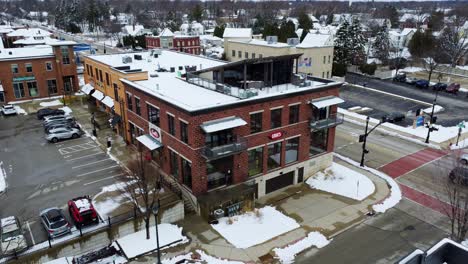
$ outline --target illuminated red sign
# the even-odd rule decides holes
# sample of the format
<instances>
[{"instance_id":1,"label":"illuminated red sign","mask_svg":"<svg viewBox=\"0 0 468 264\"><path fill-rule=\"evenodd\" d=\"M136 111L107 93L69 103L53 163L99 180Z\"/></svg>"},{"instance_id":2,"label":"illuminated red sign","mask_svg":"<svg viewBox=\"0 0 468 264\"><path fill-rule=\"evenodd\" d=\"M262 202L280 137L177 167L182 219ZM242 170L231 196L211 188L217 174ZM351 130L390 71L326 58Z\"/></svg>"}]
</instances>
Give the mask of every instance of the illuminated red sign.
<instances>
[{"instance_id":1,"label":"illuminated red sign","mask_svg":"<svg viewBox=\"0 0 468 264\"><path fill-rule=\"evenodd\" d=\"M278 139L282 137L283 136L283 132L279 131L277 132L275 132L269 135L269 138L272 140Z\"/></svg>"}]
</instances>

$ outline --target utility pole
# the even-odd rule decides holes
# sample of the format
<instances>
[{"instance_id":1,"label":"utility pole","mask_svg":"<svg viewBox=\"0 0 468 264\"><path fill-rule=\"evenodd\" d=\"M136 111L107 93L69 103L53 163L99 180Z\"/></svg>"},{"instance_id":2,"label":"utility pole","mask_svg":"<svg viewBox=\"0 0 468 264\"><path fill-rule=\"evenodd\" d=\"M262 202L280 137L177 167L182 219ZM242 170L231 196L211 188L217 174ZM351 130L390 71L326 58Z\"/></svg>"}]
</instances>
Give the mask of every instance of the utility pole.
<instances>
[{"instance_id":1,"label":"utility pole","mask_svg":"<svg viewBox=\"0 0 468 264\"><path fill-rule=\"evenodd\" d=\"M362 149L362 153L360 165L362 167L364 167L365 158L365 154L369 153L369 152L366 148L367 137L368 137L370 133L376 129L377 127L386 122L387 118L386 116L382 117L382 120L377 124L370 130L368 132L368 127L370 118L369 115L366 119L366 121L365 134L360 135L359 138L359 142L363 142Z\"/></svg>"},{"instance_id":2,"label":"utility pole","mask_svg":"<svg viewBox=\"0 0 468 264\"><path fill-rule=\"evenodd\" d=\"M434 113L436 102L437 102L438 90L436 90L436 95L433 102L430 118L429 122L427 122L427 126L428 130L427 136L425 142L425 143L429 143L430 141L429 142L430 137L430 133L433 131L438 131L438 129L432 126L432 125L436 123L437 118L434 119Z\"/></svg>"}]
</instances>

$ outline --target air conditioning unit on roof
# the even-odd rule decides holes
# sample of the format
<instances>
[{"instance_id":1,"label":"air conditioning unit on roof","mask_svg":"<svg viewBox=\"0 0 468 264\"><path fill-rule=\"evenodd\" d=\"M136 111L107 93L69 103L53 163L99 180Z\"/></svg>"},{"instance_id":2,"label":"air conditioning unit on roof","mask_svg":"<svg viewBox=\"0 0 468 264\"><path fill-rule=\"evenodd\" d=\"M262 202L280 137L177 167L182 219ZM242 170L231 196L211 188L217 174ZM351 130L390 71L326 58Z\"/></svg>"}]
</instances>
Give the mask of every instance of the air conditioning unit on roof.
<instances>
[{"instance_id":1,"label":"air conditioning unit on roof","mask_svg":"<svg viewBox=\"0 0 468 264\"><path fill-rule=\"evenodd\" d=\"M276 36L267 36L266 39L267 43L270 44L276 44L278 40L278 37Z\"/></svg>"},{"instance_id":2,"label":"air conditioning unit on roof","mask_svg":"<svg viewBox=\"0 0 468 264\"><path fill-rule=\"evenodd\" d=\"M128 63L132 63L132 57L131 57L127 55L125 56L123 56L122 59L122 63L126 64Z\"/></svg>"}]
</instances>

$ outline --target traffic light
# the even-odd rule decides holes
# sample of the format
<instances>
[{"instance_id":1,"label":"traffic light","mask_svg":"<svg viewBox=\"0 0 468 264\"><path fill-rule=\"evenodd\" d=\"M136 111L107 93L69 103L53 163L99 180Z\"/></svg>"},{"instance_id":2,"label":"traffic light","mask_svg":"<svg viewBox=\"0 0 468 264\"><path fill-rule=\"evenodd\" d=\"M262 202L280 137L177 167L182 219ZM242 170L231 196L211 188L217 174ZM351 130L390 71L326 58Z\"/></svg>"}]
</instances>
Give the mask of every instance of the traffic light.
<instances>
[{"instance_id":1,"label":"traffic light","mask_svg":"<svg viewBox=\"0 0 468 264\"><path fill-rule=\"evenodd\" d=\"M359 140L360 144L362 142L364 142L365 136L365 134L361 134L363 135L359 135Z\"/></svg>"},{"instance_id":2,"label":"traffic light","mask_svg":"<svg viewBox=\"0 0 468 264\"><path fill-rule=\"evenodd\" d=\"M435 124L437 120L437 116L433 116L431 122L431 124Z\"/></svg>"}]
</instances>

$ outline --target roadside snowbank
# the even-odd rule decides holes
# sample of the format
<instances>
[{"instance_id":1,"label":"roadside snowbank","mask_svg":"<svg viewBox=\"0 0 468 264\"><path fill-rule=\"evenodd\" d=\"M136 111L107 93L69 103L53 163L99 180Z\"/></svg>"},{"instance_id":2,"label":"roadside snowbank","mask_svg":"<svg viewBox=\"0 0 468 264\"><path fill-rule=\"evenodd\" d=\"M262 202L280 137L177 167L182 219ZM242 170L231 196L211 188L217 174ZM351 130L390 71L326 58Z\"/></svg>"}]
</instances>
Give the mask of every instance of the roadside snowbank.
<instances>
[{"instance_id":1,"label":"roadside snowbank","mask_svg":"<svg viewBox=\"0 0 468 264\"><path fill-rule=\"evenodd\" d=\"M15 111L16 109L17 114L28 115L28 114L24 109L17 105L14 105Z\"/></svg>"},{"instance_id":2,"label":"roadside snowbank","mask_svg":"<svg viewBox=\"0 0 468 264\"><path fill-rule=\"evenodd\" d=\"M207 254L204 251L200 250L196 250L197 254L199 255L199 259L194 259L192 258L197 256L191 252L183 255L179 255L169 259L166 259L162 260L162 264L174 264L181 263L182 260L190 260L189 264L190 263L197 264L244 264L244 262L230 260L219 258L214 257Z\"/></svg>"},{"instance_id":3,"label":"roadside snowbank","mask_svg":"<svg viewBox=\"0 0 468 264\"><path fill-rule=\"evenodd\" d=\"M44 107L55 106L63 105L63 104L60 100L56 99L56 100L46 102L42 102L41 101L40 106Z\"/></svg>"},{"instance_id":4,"label":"roadside snowbank","mask_svg":"<svg viewBox=\"0 0 468 264\"><path fill-rule=\"evenodd\" d=\"M6 172L3 166L3 161L0 161L0 193L1 193L5 191L7 187L6 178Z\"/></svg>"},{"instance_id":5,"label":"roadside snowbank","mask_svg":"<svg viewBox=\"0 0 468 264\"><path fill-rule=\"evenodd\" d=\"M312 176L307 179L306 183L312 188L336 194L342 196L361 201L371 194L375 191L375 187L372 181L367 177L354 170L351 169L337 163L332 163L332 166L323 172L321 171Z\"/></svg>"},{"instance_id":6,"label":"roadside snowbank","mask_svg":"<svg viewBox=\"0 0 468 264\"><path fill-rule=\"evenodd\" d=\"M313 246L318 248L322 248L329 244L332 240L328 240L323 234L315 231L309 233L308 236L286 247L282 248L277 248L273 249L277 257L281 263L285 264L289 264L294 263L294 259L296 255L309 248Z\"/></svg>"}]
</instances>

